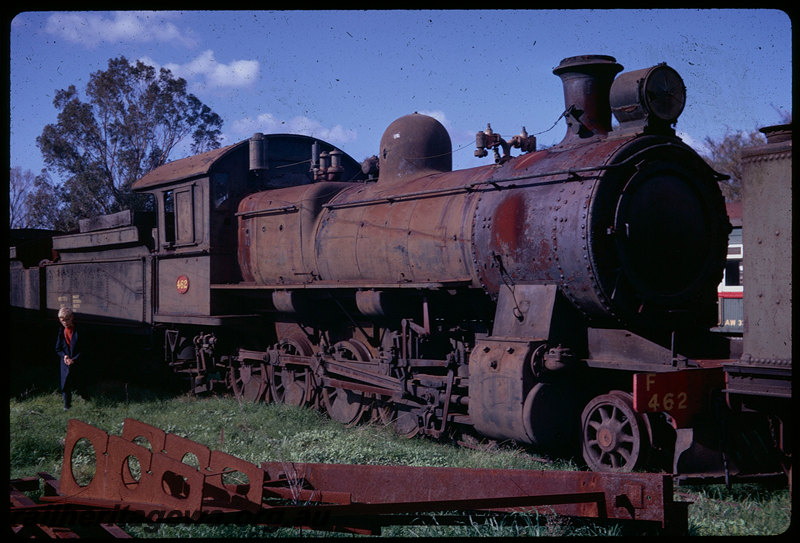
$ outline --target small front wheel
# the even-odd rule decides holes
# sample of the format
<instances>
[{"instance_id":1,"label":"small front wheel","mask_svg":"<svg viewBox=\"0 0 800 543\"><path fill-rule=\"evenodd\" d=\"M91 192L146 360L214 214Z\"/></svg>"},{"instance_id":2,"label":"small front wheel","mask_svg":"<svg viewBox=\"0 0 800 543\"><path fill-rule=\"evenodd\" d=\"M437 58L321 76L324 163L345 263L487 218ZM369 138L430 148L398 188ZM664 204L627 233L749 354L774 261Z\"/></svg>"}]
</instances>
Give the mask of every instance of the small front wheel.
<instances>
[{"instance_id":1,"label":"small front wheel","mask_svg":"<svg viewBox=\"0 0 800 543\"><path fill-rule=\"evenodd\" d=\"M587 404L583 411L581 419L583 457L589 467L594 471L604 472L613 471L629 472L643 467L646 463L650 446L646 418L635 412L631 395L621 391L613 391L596 397Z\"/></svg>"}]
</instances>

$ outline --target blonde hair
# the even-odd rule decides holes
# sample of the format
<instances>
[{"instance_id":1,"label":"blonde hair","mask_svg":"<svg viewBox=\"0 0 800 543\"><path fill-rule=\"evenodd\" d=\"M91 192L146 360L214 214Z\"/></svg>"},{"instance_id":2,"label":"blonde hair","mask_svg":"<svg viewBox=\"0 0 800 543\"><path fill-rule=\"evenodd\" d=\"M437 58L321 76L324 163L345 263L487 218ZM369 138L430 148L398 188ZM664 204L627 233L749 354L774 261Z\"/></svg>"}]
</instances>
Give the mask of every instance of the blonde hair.
<instances>
[{"instance_id":1,"label":"blonde hair","mask_svg":"<svg viewBox=\"0 0 800 543\"><path fill-rule=\"evenodd\" d=\"M58 312L58 318L61 319L68 319L73 317L73 311L68 307L61 307Z\"/></svg>"}]
</instances>

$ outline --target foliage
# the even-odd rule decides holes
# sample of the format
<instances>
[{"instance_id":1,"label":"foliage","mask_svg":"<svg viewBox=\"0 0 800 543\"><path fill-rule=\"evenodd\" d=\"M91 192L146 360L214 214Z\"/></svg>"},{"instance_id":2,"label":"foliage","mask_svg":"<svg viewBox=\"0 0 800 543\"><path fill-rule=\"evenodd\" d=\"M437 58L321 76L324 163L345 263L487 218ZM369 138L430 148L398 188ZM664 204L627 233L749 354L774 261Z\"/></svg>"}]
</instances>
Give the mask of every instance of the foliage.
<instances>
[{"instance_id":1,"label":"foliage","mask_svg":"<svg viewBox=\"0 0 800 543\"><path fill-rule=\"evenodd\" d=\"M59 185L53 182L45 169L42 174L34 178L32 187L28 191L24 200L24 215L25 219L18 227L53 229L60 231L68 231L74 228L79 218L86 217L92 214L94 210L91 198L84 199L81 191L70 194L70 185Z\"/></svg>"},{"instance_id":2,"label":"foliage","mask_svg":"<svg viewBox=\"0 0 800 543\"><path fill-rule=\"evenodd\" d=\"M713 169L731 177L718 183L727 202L742 200L742 177L741 152L743 148L765 144L766 138L758 129L748 132L740 130L738 131L728 131L721 140L715 140L709 137L705 138L704 143L708 153L704 158ZM790 124L792 120L791 114L783 112L781 116L781 124Z\"/></svg>"},{"instance_id":3,"label":"foliage","mask_svg":"<svg viewBox=\"0 0 800 543\"><path fill-rule=\"evenodd\" d=\"M723 194L727 202L740 200L742 193L742 181L741 150L746 147L763 144L766 140L760 132L756 131L748 133L740 131L727 133L719 142L707 137L704 142L710 154L706 158L707 162L717 171L728 175L729 179L718 182Z\"/></svg>"},{"instance_id":4,"label":"foliage","mask_svg":"<svg viewBox=\"0 0 800 543\"><path fill-rule=\"evenodd\" d=\"M218 147L222 119L187 90L186 80L174 77L165 67L158 70L140 61L131 64L124 56L109 60L107 70L92 73L86 88L86 100L82 99L74 85L56 91L53 103L58 112L57 123L46 125L37 141L49 173L65 178L63 183L55 183L48 177L41 177L31 198L31 207L41 214L49 207L56 210L53 226L75 225L80 218L115 212L126 208L141 209L147 206L147 201L130 192L131 184L148 172L168 161L172 152L187 138L192 138L191 153L198 153Z\"/></svg>"},{"instance_id":5,"label":"foliage","mask_svg":"<svg viewBox=\"0 0 800 543\"><path fill-rule=\"evenodd\" d=\"M33 187L34 183L34 174L29 170L23 171L19 166L10 168L9 183L9 228L19 228L27 226L27 209L25 205L25 201Z\"/></svg>"}]
</instances>

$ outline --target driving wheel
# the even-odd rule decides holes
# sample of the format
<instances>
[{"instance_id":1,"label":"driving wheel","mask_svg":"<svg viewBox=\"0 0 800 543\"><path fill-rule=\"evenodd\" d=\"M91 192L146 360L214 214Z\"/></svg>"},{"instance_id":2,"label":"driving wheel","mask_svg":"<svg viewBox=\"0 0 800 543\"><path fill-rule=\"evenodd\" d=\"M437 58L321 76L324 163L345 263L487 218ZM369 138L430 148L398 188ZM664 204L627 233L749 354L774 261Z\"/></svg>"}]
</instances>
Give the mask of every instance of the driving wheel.
<instances>
[{"instance_id":1,"label":"driving wheel","mask_svg":"<svg viewBox=\"0 0 800 543\"><path fill-rule=\"evenodd\" d=\"M365 398L363 393L339 387L324 387L322 391L322 402L326 411L332 419L349 426L357 424L365 410ZM369 361L369 352L365 346L354 340L338 342L335 346L338 360L363 361Z\"/></svg>"},{"instance_id":2,"label":"driving wheel","mask_svg":"<svg viewBox=\"0 0 800 543\"><path fill-rule=\"evenodd\" d=\"M400 435L409 438L416 436L422 428L417 410L400 404L393 412L393 419L392 423L395 432Z\"/></svg>"},{"instance_id":3,"label":"driving wheel","mask_svg":"<svg viewBox=\"0 0 800 543\"><path fill-rule=\"evenodd\" d=\"M251 364L244 361L237 361L232 364L229 373L229 382L237 400L241 401L258 402L262 400L269 401L268 397L269 388L268 384L266 363L255 363Z\"/></svg>"},{"instance_id":4,"label":"driving wheel","mask_svg":"<svg viewBox=\"0 0 800 543\"><path fill-rule=\"evenodd\" d=\"M283 366L276 366L272 368L272 378L270 382L270 388L274 402L297 406L304 406L311 401L309 388L310 378L308 367L288 364ZM312 354L311 344L304 338L286 338L279 342L278 349L281 353L289 355L308 356Z\"/></svg>"},{"instance_id":5,"label":"driving wheel","mask_svg":"<svg viewBox=\"0 0 800 543\"><path fill-rule=\"evenodd\" d=\"M372 421L385 426L391 425L394 431L399 435L410 438L416 436L420 431L422 427L420 421L419 410L412 406L396 403L389 397L376 397L373 402ZM400 375L396 370L391 372L391 368L386 368L385 373L397 377Z\"/></svg>"}]
</instances>

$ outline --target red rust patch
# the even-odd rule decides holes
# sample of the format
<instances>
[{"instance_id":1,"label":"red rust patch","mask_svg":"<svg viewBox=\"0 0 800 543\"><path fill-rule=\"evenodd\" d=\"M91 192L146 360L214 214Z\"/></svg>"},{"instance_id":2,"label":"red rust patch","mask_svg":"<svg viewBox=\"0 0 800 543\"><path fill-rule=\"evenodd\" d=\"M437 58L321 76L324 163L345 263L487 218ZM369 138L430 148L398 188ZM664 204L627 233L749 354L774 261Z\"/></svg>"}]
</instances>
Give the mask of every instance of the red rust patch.
<instances>
[{"instance_id":1,"label":"red rust patch","mask_svg":"<svg viewBox=\"0 0 800 543\"><path fill-rule=\"evenodd\" d=\"M497 207L494 214L492 224L492 242L495 247L506 253L515 253L525 243L524 236L526 216L526 204L524 196L516 191L503 200Z\"/></svg>"}]
</instances>

